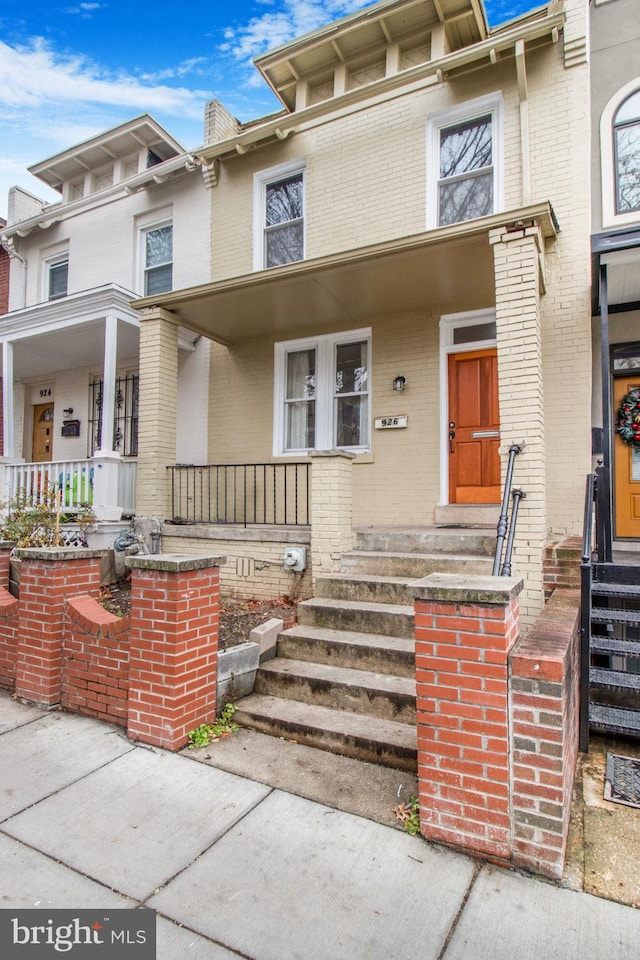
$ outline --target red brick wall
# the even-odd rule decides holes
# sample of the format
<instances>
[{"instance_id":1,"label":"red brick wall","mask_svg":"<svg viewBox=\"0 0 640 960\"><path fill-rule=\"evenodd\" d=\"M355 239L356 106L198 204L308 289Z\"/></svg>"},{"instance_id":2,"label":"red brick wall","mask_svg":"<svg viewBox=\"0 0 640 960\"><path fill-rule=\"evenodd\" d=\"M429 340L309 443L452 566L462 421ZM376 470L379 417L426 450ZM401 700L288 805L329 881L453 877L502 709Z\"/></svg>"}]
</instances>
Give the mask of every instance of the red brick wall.
<instances>
[{"instance_id":1,"label":"red brick wall","mask_svg":"<svg viewBox=\"0 0 640 960\"><path fill-rule=\"evenodd\" d=\"M186 743L188 732L206 719L215 716L219 606L219 567L185 569L171 572L160 569L136 568L135 564L147 561L135 557L132 562L132 587L129 737L175 750Z\"/></svg>"},{"instance_id":2,"label":"red brick wall","mask_svg":"<svg viewBox=\"0 0 640 960\"><path fill-rule=\"evenodd\" d=\"M508 861L510 853L508 653L518 634L517 597L505 606L450 601L444 602L415 600L418 751L422 832L425 837L456 845L498 860Z\"/></svg>"},{"instance_id":3,"label":"red brick wall","mask_svg":"<svg viewBox=\"0 0 640 960\"><path fill-rule=\"evenodd\" d=\"M580 587L580 568L582 552L582 543L580 537L568 537L560 541L547 545L543 561L543 578L545 599L549 599L555 589L560 588L566 588L571 589Z\"/></svg>"},{"instance_id":4,"label":"red brick wall","mask_svg":"<svg viewBox=\"0 0 640 960\"><path fill-rule=\"evenodd\" d=\"M0 688L13 690L15 686L18 622L18 601L8 591L5 587L0 587Z\"/></svg>"},{"instance_id":5,"label":"red brick wall","mask_svg":"<svg viewBox=\"0 0 640 960\"><path fill-rule=\"evenodd\" d=\"M81 596L67 601L63 657L61 703L64 709L127 726L127 704L129 681L129 616L120 618L107 611L93 597Z\"/></svg>"},{"instance_id":6,"label":"red brick wall","mask_svg":"<svg viewBox=\"0 0 640 960\"><path fill-rule=\"evenodd\" d=\"M98 596L100 585L101 555L99 551L83 551L79 549L62 549L40 550L34 549L17 552L22 559L20 586L18 641L15 694L19 697L47 706L59 704L62 685L62 654L66 597L79 594Z\"/></svg>"},{"instance_id":7,"label":"red brick wall","mask_svg":"<svg viewBox=\"0 0 640 960\"><path fill-rule=\"evenodd\" d=\"M8 254L4 248L0 246L0 314L4 314L8 311L9 297L9 287L10 259ZM3 225L0 222L0 227Z\"/></svg>"},{"instance_id":8,"label":"red brick wall","mask_svg":"<svg viewBox=\"0 0 640 960\"><path fill-rule=\"evenodd\" d=\"M511 656L512 736L513 764L512 777L513 833L513 859L515 863L554 878L562 876L568 834L574 777L578 753L579 731L580 596L577 591L557 590L528 634L516 646Z\"/></svg>"}]
</instances>

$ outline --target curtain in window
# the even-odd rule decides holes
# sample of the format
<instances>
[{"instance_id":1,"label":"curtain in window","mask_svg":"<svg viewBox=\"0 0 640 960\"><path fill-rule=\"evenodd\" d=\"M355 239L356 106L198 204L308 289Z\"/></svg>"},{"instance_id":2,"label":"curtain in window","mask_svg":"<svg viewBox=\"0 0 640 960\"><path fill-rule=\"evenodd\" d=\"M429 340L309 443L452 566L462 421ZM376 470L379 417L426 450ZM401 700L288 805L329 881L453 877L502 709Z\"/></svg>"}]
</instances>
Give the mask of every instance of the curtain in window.
<instances>
[{"instance_id":1,"label":"curtain in window","mask_svg":"<svg viewBox=\"0 0 640 960\"><path fill-rule=\"evenodd\" d=\"M285 441L286 449L296 450L303 449L313 449L315 445L315 400L316 388L315 349L310 349L287 354L287 374L285 408Z\"/></svg>"}]
</instances>

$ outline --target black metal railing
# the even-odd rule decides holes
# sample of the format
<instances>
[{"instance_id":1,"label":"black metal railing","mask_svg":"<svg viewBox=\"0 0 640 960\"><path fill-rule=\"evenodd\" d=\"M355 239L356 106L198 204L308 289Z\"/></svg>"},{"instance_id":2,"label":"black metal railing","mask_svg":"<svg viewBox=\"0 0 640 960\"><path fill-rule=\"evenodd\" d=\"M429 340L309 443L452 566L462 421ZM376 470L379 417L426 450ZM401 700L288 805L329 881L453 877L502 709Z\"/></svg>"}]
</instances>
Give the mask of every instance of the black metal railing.
<instances>
[{"instance_id":1,"label":"black metal railing","mask_svg":"<svg viewBox=\"0 0 640 960\"><path fill-rule=\"evenodd\" d=\"M310 464L293 462L277 464L260 463L254 464L178 465L168 467L171 477L172 516L174 520L204 523L253 525L308 525L310 521Z\"/></svg>"},{"instance_id":2,"label":"black metal railing","mask_svg":"<svg viewBox=\"0 0 640 960\"><path fill-rule=\"evenodd\" d=\"M511 490L515 457L521 452L521 446L514 444L510 448L500 515L497 528L496 545L492 576L511 576L511 563L518 511L520 501L526 496L522 490L518 489ZM510 521L509 519L509 503L512 498L513 502Z\"/></svg>"},{"instance_id":3,"label":"black metal railing","mask_svg":"<svg viewBox=\"0 0 640 960\"><path fill-rule=\"evenodd\" d=\"M580 579L581 587L581 617L580 636L581 640L580 667L579 747L582 752L589 752L589 715L591 643L592 572L594 541L594 524L597 532L598 522L598 483L596 473L587 475L584 510L583 533Z\"/></svg>"}]
</instances>

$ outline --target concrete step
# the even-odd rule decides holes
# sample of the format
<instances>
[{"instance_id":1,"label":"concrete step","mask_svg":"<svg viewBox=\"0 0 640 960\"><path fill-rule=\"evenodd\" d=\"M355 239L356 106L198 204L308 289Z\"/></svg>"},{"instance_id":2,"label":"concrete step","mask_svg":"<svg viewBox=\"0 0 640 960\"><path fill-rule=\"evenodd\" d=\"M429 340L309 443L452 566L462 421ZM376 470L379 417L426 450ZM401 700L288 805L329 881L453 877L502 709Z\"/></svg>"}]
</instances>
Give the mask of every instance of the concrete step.
<instances>
[{"instance_id":1,"label":"concrete step","mask_svg":"<svg viewBox=\"0 0 640 960\"><path fill-rule=\"evenodd\" d=\"M381 576L368 573L359 574L327 574L316 577L314 583L316 597L386 603L406 605L411 598L408 589L408 585L411 581L404 577Z\"/></svg>"},{"instance_id":2,"label":"concrete step","mask_svg":"<svg viewBox=\"0 0 640 960\"><path fill-rule=\"evenodd\" d=\"M415 726L306 703L257 694L253 694L237 702L235 719L242 726L339 754L415 773L417 765L417 735Z\"/></svg>"},{"instance_id":3,"label":"concrete step","mask_svg":"<svg viewBox=\"0 0 640 960\"><path fill-rule=\"evenodd\" d=\"M493 556L495 548L496 527L483 528L470 530L462 528L443 528L434 527L410 528L385 527L381 528L355 528L354 550L389 551L395 553L408 553L431 554L435 553L456 554L467 556Z\"/></svg>"},{"instance_id":4,"label":"concrete step","mask_svg":"<svg viewBox=\"0 0 640 960\"><path fill-rule=\"evenodd\" d=\"M370 574L395 578L402 578L407 580L420 579L432 573L456 573L474 575L491 575L493 563L493 555L466 555L450 553L435 553L429 554L366 550L354 550L342 555L341 568L345 574Z\"/></svg>"},{"instance_id":5,"label":"concrete step","mask_svg":"<svg viewBox=\"0 0 640 960\"><path fill-rule=\"evenodd\" d=\"M337 600L329 598L317 597L298 603L298 620L300 624L343 630L409 638L414 638L414 614L413 605L407 605L346 600Z\"/></svg>"},{"instance_id":6,"label":"concrete step","mask_svg":"<svg viewBox=\"0 0 640 960\"><path fill-rule=\"evenodd\" d=\"M434 514L434 521L437 526L451 527L484 528L493 528L494 537L500 515L500 504L450 504L436 507Z\"/></svg>"},{"instance_id":7,"label":"concrete step","mask_svg":"<svg viewBox=\"0 0 640 960\"><path fill-rule=\"evenodd\" d=\"M326 664L294 660L279 657L262 665L256 674L255 693L279 697L408 724L415 723L415 682L412 678L400 677Z\"/></svg>"},{"instance_id":8,"label":"concrete step","mask_svg":"<svg viewBox=\"0 0 640 960\"><path fill-rule=\"evenodd\" d=\"M290 659L332 664L339 666L413 678L415 674L415 644L414 639L298 625L281 633L278 640L278 655Z\"/></svg>"}]
</instances>

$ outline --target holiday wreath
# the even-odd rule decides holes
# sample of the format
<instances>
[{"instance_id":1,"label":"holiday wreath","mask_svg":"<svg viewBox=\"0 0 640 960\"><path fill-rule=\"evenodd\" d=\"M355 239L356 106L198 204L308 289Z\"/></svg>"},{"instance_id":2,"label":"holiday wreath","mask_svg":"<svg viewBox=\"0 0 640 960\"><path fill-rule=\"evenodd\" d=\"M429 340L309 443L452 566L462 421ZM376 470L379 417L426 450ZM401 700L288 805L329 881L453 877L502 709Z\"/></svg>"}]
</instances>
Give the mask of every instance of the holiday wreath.
<instances>
[{"instance_id":1,"label":"holiday wreath","mask_svg":"<svg viewBox=\"0 0 640 960\"><path fill-rule=\"evenodd\" d=\"M616 428L617 432L625 443L634 446L640 447L640 387L633 387L621 400L616 417Z\"/></svg>"}]
</instances>

